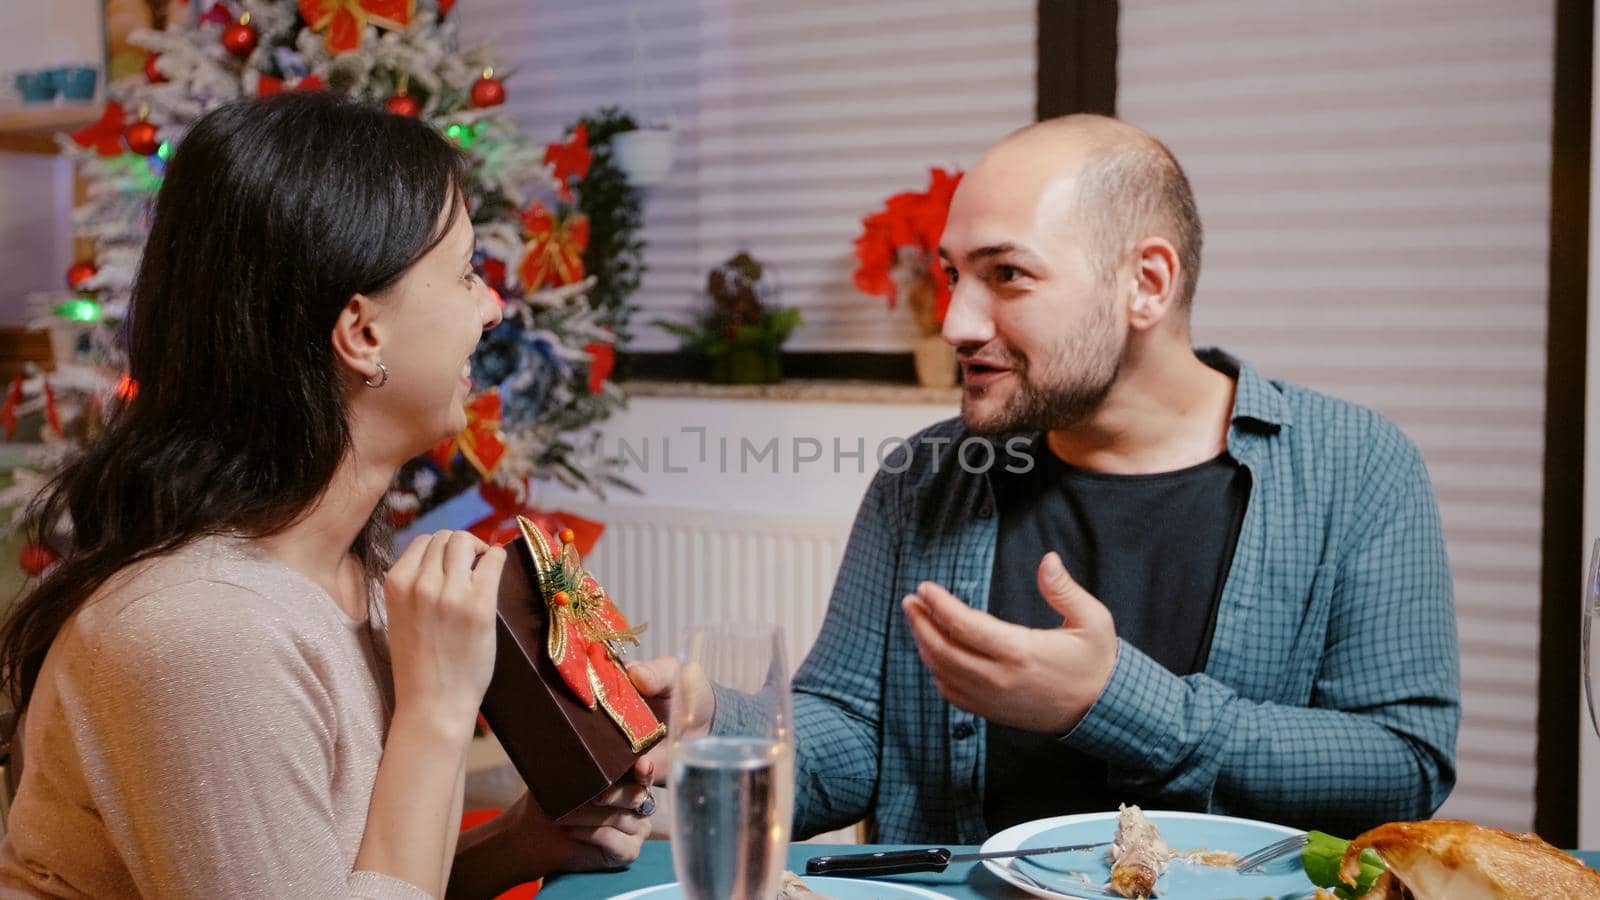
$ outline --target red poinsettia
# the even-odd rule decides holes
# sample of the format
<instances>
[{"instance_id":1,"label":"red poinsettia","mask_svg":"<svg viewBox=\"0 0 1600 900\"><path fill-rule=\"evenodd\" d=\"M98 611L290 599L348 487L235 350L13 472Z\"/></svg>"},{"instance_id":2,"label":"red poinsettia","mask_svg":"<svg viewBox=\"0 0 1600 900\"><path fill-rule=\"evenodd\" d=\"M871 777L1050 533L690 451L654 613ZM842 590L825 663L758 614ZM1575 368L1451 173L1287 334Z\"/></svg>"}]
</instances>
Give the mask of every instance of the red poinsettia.
<instances>
[{"instance_id":1,"label":"red poinsettia","mask_svg":"<svg viewBox=\"0 0 1600 900\"><path fill-rule=\"evenodd\" d=\"M904 192L890 196L883 209L863 218L863 233L856 239L854 253L859 264L853 276L856 286L866 294L884 297L892 309L899 298L900 287L893 275L898 268L909 265L914 270L904 274L915 278L924 270L932 280L937 303L936 320L942 322L949 299L949 287L944 278L937 251L948 213L950 200L961 178L961 171L951 172L936 167L930 169L930 184L925 192Z\"/></svg>"}]
</instances>

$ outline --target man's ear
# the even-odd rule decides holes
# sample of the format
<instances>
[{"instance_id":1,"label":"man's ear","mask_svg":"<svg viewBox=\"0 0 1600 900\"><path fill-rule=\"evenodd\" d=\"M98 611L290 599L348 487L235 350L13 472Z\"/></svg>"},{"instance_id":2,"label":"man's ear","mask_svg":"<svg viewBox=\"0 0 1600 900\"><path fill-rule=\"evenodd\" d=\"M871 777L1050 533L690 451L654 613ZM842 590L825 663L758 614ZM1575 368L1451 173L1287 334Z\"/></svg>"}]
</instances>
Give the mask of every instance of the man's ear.
<instances>
[{"instance_id":1,"label":"man's ear","mask_svg":"<svg viewBox=\"0 0 1600 900\"><path fill-rule=\"evenodd\" d=\"M358 293L351 296L340 313L333 328L331 338L335 359L347 371L368 382L378 382L382 376L379 364L382 359L382 329L376 319L380 307L369 296Z\"/></svg>"},{"instance_id":2,"label":"man's ear","mask_svg":"<svg viewBox=\"0 0 1600 900\"><path fill-rule=\"evenodd\" d=\"M1166 238L1150 237L1137 243L1132 250L1133 294L1129 308L1129 326L1144 331L1153 328L1169 317L1176 314L1181 272L1181 262L1175 247Z\"/></svg>"}]
</instances>

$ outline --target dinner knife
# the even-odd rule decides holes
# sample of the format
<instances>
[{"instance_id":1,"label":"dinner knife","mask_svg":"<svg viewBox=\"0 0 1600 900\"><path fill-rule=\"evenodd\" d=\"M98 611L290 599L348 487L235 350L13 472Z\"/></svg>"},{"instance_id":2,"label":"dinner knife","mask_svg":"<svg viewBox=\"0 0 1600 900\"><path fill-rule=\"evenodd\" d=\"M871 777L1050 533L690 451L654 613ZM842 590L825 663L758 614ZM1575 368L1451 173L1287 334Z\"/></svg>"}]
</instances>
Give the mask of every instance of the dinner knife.
<instances>
[{"instance_id":1,"label":"dinner knife","mask_svg":"<svg viewBox=\"0 0 1600 900\"><path fill-rule=\"evenodd\" d=\"M943 872L949 865L986 860L1091 850L1108 846L1111 841L1095 843L1067 845L1050 847L954 854L947 848L929 848L895 851L878 851L868 853L818 856L808 860L806 867L807 874L817 876L866 877L923 872Z\"/></svg>"}]
</instances>

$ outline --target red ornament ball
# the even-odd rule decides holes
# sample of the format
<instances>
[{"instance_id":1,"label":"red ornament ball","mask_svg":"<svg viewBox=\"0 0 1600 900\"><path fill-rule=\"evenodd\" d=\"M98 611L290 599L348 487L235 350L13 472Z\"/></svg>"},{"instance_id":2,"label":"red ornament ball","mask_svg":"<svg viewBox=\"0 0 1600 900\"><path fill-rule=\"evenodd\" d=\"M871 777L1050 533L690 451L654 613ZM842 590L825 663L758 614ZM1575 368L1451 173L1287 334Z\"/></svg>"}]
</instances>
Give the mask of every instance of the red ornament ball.
<instances>
[{"instance_id":1,"label":"red ornament ball","mask_svg":"<svg viewBox=\"0 0 1600 900\"><path fill-rule=\"evenodd\" d=\"M243 19L229 25L223 31L221 40L224 47L229 53L238 58L248 57L254 50L258 44L259 36L255 28L248 24L247 20Z\"/></svg>"},{"instance_id":2,"label":"red ornament ball","mask_svg":"<svg viewBox=\"0 0 1600 900\"><path fill-rule=\"evenodd\" d=\"M575 542L576 536L574 530L570 528L563 528L559 535L560 541L564 544L571 544Z\"/></svg>"},{"instance_id":3,"label":"red ornament ball","mask_svg":"<svg viewBox=\"0 0 1600 900\"><path fill-rule=\"evenodd\" d=\"M567 606L571 601L570 595L566 590L561 590L556 592L552 599L553 599L557 606Z\"/></svg>"},{"instance_id":4,"label":"red ornament ball","mask_svg":"<svg viewBox=\"0 0 1600 900\"><path fill-rule=\"evenodd\" d=\"M153 84L163 83L168 80L157 68L156 63L159 58L159 54L149 54L144 64L143 70L149 82Z\"/></svg>"},{"instance_id":5,"label":"red ornament ball","mask_svg":"<svg viewBox=\"0 0 1600 900\"><path fill-rule=\"evenodd\" d=\"M69 267L66 274L67 283L70 289L77 290L88 280L97 274L97 268L92 261L80 260Z\"/></svg>"},{"instance_id":6,"label":"red ornament ball","mask_svg":"<svg viewBox=\"0 0 1600 900\"><path fill-rule=\"evenodd\" d=\"M420 103L413 97L406 93L399 93L389 98L384 102L384 106L387 111L393 114L410 117L415 117L419 115L421 110Z\"/></svg>"},{"instance_id":7,"label":"red ornament ball","mask_svg":"<svg viewBox=\"0 0 1600 900\"><path fill-rule=\"evenodd\" d=\"M26 574L31 577L38 577L57 560L56 554L42 543L34 542L24 546L19 555L19 565Z\"/></svg>"},{"instance_id":8,"label":"red ornament ball","mask_svg":"<svg viewBox=\"0 0 1600 900\"><path fill-rule=\"evenodd\" d=\"M484 74L473 83L470 94L472 105L479 108L486 108L503 103L506 97L506 92L503 84L499 79L492 77L492 70L485 70Z\"/></svg>"},{"instance_id":9,"label":"red ornament ball","mask_svg":"<svg viewBox=\"0 0 1600 900\"><path fill-rule=\"evenodd\" d=\"M154 155L158 151L160 144L157 127L148 121L140 120L129 125L124 132L124 138L129 149L135 153L146 156Z\"/></svg>"}]
</instances>

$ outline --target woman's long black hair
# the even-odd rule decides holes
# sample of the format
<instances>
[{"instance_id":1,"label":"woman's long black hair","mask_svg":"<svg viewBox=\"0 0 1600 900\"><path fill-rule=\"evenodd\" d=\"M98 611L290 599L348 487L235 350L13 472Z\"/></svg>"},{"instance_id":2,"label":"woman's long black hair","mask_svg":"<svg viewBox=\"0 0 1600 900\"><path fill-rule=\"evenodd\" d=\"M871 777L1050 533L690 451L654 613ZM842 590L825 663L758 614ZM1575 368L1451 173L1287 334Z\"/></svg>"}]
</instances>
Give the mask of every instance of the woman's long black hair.
<instances>
[{"instance_id":1,"label":"woman's long black hair","mask_svg":"<svg viewBox=\"0 0 1600 900\"><path fill-rule=\"evenodd\" d=\"M112 415L104 432L54 478L30 509L30 531L60 552L61 560L18 603L0 631L0 680L18 709L26 707L50 644L69 618L115 571L210 534L232 532L257 537L280 531L308 511L328 485L350 446L344 380L333 356L331 337L337 318L353 294L380 294L438 242L464 210L459 199L463 173L460 153L429 126L320 91L230 103L202 117L185 136L166 172L130 303L129 362L138 393ZM390 561L387 514L381 503L352 548L372 580ZM447 199L453 212L439 226Z\"/></svg>"}]
</instances>

